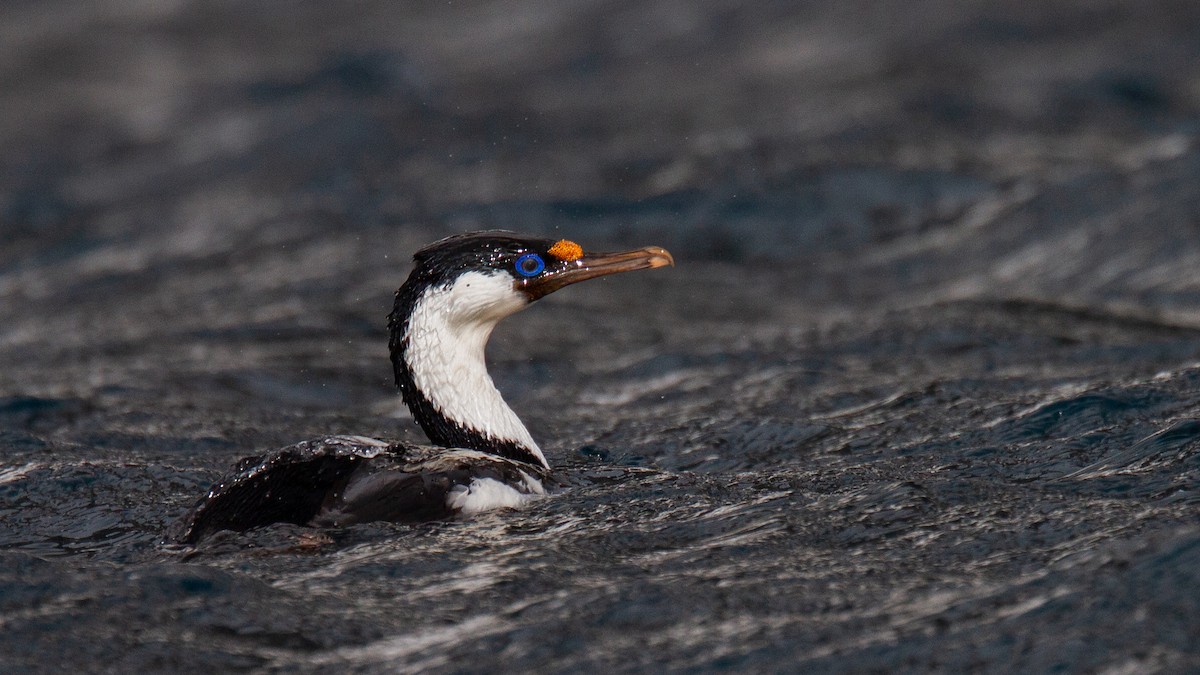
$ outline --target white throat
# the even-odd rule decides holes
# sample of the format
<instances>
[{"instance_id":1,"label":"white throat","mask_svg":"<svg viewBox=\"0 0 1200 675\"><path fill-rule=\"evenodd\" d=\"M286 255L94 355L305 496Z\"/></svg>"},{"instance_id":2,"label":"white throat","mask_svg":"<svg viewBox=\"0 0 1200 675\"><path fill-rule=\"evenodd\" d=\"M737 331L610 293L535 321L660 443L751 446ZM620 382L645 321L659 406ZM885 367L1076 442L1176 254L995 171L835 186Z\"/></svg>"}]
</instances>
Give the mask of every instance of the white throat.
<instances>
[{"instance_id":1,"label":"white throat","mask_svg":"<svg viewBox=\"0 0 1200 675\"><path fill-rule=\"evenodd\" d=\"M467 272L459 276L450 286L428 290L415 304L408 323L408 346L404 359L419 390L442 415L460 425L501 441L511 441L531 451L545 467L549 468L544 456L515 412L506 404L485 367L485 346L498 321L528 306L526 297L514 289L512 277L506 273Z\"/></svg>"}]
</instances>

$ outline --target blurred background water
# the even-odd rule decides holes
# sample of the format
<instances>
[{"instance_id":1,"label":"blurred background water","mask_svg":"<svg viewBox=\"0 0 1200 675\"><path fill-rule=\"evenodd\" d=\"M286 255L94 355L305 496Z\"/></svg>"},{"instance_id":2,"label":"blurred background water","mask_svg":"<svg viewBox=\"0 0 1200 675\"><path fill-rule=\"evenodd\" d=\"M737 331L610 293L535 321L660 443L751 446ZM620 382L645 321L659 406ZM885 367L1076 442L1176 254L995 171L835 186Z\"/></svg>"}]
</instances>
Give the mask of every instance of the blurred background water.
<instances>
[{"instance_id":1,"label":"blurred background water","mask_svg":"<svg viewBox=\"0 0 1200 675\"><path fill-rule=\"evenodd\" d=\"M1190 672L1200 666L1200 148L1200 6L1190 2L765 2L584 0L432 3L9 0L0 11L0 653L5 672L266 671L782 671ZM660 244L674 252L678 267L572 287L501 325L489 352L494 378L572 488L523 510L422 526L380 524L316 533L288 526L214 538L191 551L162 543L174 522L235 459L327 432L423 440L391 386L383 318L418 246L450 233L487 227L565 237L597 249Z\"/></svg>"}]
</instances>

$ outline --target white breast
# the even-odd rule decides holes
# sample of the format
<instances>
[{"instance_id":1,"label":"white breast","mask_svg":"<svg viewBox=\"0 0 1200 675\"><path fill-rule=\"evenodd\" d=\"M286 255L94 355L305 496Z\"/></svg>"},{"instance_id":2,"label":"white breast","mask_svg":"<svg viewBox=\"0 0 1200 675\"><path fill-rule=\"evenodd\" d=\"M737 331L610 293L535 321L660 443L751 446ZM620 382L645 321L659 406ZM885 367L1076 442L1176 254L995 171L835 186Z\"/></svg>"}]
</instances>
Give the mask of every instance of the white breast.
<instances>
[{"instance_id":1,"label":"white breast","mask_svg":"<svg viewBox=\"0 0 1200 675\"><path fill-rule=\"evenodd\" d=\"M512 441L528 449L548 468L545 458L524 425L503 399L487 371L485 360L485 345L497 322L529 305L527 298L513 288L512 276L502 272L468 272L461 275L449 286L430 290L418 300L409 319L408 334L409 345L405 357L415 384L441 414L459 424L501 441Z\"/></svg>"},{"instance_id":2,"label":"white breast","mask_svg":"<svg viewBox=\"0 0 1200 675\"><path fill-rule=\"evenodd\" d=\"M447 506L465 515L471 515L501 508L517 508L544 495L544 489L541 482L521 471L523 480L519 488L492 478L475 478L467 485L458 485L451 489L446 501Z\"/></svg>"}]
</instances>

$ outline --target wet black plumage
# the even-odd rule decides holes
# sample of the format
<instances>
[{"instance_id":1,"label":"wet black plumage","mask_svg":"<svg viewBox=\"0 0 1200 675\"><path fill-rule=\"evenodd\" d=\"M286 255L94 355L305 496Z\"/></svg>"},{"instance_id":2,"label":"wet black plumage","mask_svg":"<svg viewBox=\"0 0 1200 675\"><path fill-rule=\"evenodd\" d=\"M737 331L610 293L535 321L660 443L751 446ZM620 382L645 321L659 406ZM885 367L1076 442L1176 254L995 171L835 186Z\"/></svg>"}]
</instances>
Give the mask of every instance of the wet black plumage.
<instances>
[{"instance_id":1,"label":"wet black plumage","mask_svg":"<svg viewBox=\"0 0 1200 675\"><path fill-rule=\"evenodd\" d=\"M544 481L551 477L541 468L479 453L463 454L432 447L396 442L373 444L370 438L334 436L300 442L264 456L243 459L231 474L214 485L196 507L179 539L191 545L218 530L242 531L274 523L321 526L342 526L378 520L416 522L447 517L453 512L445 505L450 491L477 478L490 478L507 483L521 482L523 473Z\"/></svg>"}]
</instances>

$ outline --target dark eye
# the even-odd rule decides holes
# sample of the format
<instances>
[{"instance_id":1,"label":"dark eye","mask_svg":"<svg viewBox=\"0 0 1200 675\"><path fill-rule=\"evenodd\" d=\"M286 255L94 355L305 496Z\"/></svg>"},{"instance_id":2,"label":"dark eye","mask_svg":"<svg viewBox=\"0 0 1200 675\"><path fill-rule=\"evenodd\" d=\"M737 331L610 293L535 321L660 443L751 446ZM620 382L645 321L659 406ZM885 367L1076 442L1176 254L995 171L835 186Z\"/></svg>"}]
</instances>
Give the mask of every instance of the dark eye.
<instances>
[{"instance_id":1,"label":"dark eye","mask_svg":"<svg viewBox=\"0 0 1200 675\"><path fill-rule=\"evenodd\" d=\"M515 263L515 268L518 274L527 277L532 277L541 273L545 268L545 264L542 258L538 255L534 253L528 253L519 257Z\"/></svg>"}]
</instances>

